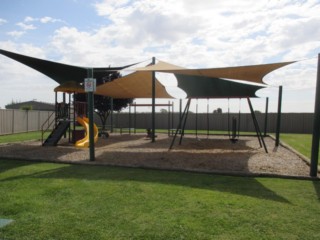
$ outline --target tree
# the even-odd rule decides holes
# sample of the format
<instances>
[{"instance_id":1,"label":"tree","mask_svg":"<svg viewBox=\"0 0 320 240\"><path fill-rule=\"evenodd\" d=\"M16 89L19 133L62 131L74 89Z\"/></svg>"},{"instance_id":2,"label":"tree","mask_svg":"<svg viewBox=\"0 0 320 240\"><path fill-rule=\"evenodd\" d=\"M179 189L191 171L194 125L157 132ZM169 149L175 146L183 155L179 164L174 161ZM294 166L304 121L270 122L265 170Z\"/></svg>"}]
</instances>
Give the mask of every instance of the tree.
<instances>
[{"instance_id":1,"label":"tree","mask_svg":"<svg viewBox=\"0 0 320 240\"><path fill-rule=\"evenodd\" d=\"M21 110L25 110L28 111L33 109L33 106L31 105L24 105L20 107Z\"/></svg>"},{"instance_id":2,"label":"tree","mask_svg":"<svg viewBox=\"0 0 320 240\"><path fill-rule=\"evenodd\" d=\"M99 95L95 95L94 98L94 111L100 118L102 125L102 130L105 130L105 127L107 120L111 113L111 104L112 98ZM118 112L125 108L134 101L132 100L134 99L113 99L113 110Z\"/></svg>"},{"instance_id":3,"label":"tree","mask_svg":"<svg viewBox=\"0 0 320 240\"><path fill-rule=\"evenodd\" d=\"M107 120L111 113L111 104L112 98L110 97L99 95L95 95L94 98L94 111L100 118L102 125L102 130L105 130L105 128ZM113 99L113 110L116 111L120 111L125 108L134 101L133 100L132 98L128 98L130 99ZM120 73L115 71L115 72L110 73L106 76L101 79L96 79L98 85L115 80L116 79L121 77ZM82 101L86 102L86 94L76 94L75 97L75 101Z\"/></svg>"},{"instance_id":4,"label":"tree","mask_svg":"<svg viewBox=\"0 0 320 240\"><path fill-rule=\"evenodd\" d=\"M168 113L168 110L166 109L162 109L164 108L160 109L160 113Z\"/></svg>"},{"instance_id":5,"label":"tree","mask_svg":"<svg viewBox=\"0 0 320 240\"><path fill-rule=\"evenodd\" d=\"M221 108L217 108L217 109L213 111L213 113L217 113L221 114L222 113L222 109Z\"/></svg>"}]
</instances>

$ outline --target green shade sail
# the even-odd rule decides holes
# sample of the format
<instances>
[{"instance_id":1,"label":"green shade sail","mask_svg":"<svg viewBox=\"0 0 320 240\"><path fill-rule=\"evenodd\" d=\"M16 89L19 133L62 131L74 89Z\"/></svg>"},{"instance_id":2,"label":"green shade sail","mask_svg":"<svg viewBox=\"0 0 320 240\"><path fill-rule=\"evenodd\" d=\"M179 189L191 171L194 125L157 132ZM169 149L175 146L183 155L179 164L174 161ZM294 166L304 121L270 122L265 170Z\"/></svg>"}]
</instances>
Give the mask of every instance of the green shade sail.
<instances>
[{"instance_id":1,"label":"green shade sail","mask_svg":"<svg viewBox=\"0 0 320 240\"><path fill-rule=\"evenodd\" d=\"M178 86L187 93L187 98L239 98L256 97L256 91L265 87L266 86L260 86L231 81L219 78L214 78L201 76L197 76L178 74L174 74L178 82Z\"/></svg>"},{"instance_id":2,"label":"green shade sail","mask_svg":"<svg viewBox=\"0 0 320 240\"><path fill-rule=\"evenodd\" d=\"M0 49L0 54L4 55L23 64L40 72L54 80L60 84L64 84L64 83L73 81L74 82L82 83L87 76L87 69L92 67L86 67L74 66L55 62L36 58L23 55L7 51ZM131 66L135 65L137 63L129 65L120 67L97 68L93 68L94 78L101 79L110 73L118 71Z\"/></svg>"}]
</instances>

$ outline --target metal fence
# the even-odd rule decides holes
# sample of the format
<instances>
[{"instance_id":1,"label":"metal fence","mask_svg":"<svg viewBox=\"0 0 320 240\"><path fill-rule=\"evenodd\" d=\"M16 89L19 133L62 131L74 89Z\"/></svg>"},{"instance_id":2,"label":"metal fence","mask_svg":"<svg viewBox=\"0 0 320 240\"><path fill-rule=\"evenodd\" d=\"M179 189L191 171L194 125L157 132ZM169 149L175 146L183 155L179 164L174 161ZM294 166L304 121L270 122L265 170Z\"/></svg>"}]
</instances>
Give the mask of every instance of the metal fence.
<instances>
[{"instance_id":1,"label":"metal fence","mask_svg":"<svg viewBox=\"0 0 320 240\"><path fill-rule=\"evenodd\" d=\"M4 135L9 134L26 132L37 131L41 130L42 125L48 118L52 112L52 111L21 110L5 109L0 109L0 135Z\"/></svg>"},{"instance_id":2,"label":"metal fence","mask_svg":"<svg viewBox=\"0 0 320 240\"><path fill-rule=\"evenodd\" d=\"M228 131L228 118L231 126L231 120L233 116L239 119L239 115L230 113L229 118L227 113L218 114L218 113L205 114L207 113L197 114L192 113L187 116L186 129L211 130L224 131ZM313 119L313 113L283 113L281 117L281 133L312 133ZM137 128L142 129L151 128L151 124L152 122L150 113L139 113L130 115L125 113L115 113L113 117L113 126L117 128ZM156 129L160 129L177 128L179 122L180 114L176 113L170 116L165 113L156 113ZM240 116L240 131L251 132L255 131L252 119L251 114L242 113ZM277 113L269 113L267 121L267 132L272 133L276 132L277 117ZM256 115L261 131L264 132L265 124L265 114L261 113L257 113ZM106 124L111 125L110 118L109 118ZM100 122L98 118L95 118L96 124Z\"/></svg>"},{"instance_id":3,"label":"metal fence","mask_svg":"<svg viewBox=\"0 0 320 240\"><path fill-rule=\"evenodd\" d=\"M0 109L0 135L1 135L41 130L41 126L48 118L52 112L51 111L17 110L12 110ZM187 119L186 125L186 129L213 130L228 131L228 114L224 113L220 114L216 113L212 114L198 114L190 113ZM313 119L313 113L282 113L281 124L281 133L312 133ZM114 113L113 118L113 126L116 128L137 128L144 129L151 128L151 113L139 113L130 115L127 113ZM169 115L165 113L156 113L156 128L161 129L176 128L179 122L180 114L176 113ZM255 132L254 127L250 113L249 114L242 113L240 117L240 131ZM276 131L276 127L277 113L268 113L267 132L271 133ZM263 133L265 124L265 114L257 113L256 116L260 126L260 129ZM95 116L95 122L97 125L101 125L99 117ZM238 114L230 114L229 118L230 122L233 115L238 118ZM110 118L109 118L106 124L111 125Z\"/></svg>"}]
</instances>

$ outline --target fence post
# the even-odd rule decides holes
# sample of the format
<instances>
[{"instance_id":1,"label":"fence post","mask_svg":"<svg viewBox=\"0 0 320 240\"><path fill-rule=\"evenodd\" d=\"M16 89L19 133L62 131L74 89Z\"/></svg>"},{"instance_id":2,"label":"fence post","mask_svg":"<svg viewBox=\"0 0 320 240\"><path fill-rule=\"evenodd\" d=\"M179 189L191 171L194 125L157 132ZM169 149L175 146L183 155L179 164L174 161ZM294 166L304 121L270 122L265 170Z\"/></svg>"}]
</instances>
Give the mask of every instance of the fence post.
<instances>
[{"instance_id":1,"label":"fence post","mask_svg":"<svg viewBox=\"0 0 320 240\"><path fill-rule=\"evenodd\" d=\"M12 109L12 134L14 134L14 128L15 130L14 126L15 122L14 115L15 117L14 111L16 110Z\"/></svg>"},{"instance_id":2,"label":"fence post","mask_svg":"<svg viewBox=\"0 0 320 240\"><path fill-rule=\"evenodd\" d=\"M40 120L40 111L38 111L38 131L40 131L40 125L41 127Z\"/></svg>"},{"instance_id":3,"label":"fence post","mask_svg":"<svg viewBox=\"0 0 320 240\"><path fill-rule=\"evenodd\" d=\"M28 110L26 110L27 117L26 115L27 119L26 132L28 132L29 118Z\"/></svg>"}]
</instances>

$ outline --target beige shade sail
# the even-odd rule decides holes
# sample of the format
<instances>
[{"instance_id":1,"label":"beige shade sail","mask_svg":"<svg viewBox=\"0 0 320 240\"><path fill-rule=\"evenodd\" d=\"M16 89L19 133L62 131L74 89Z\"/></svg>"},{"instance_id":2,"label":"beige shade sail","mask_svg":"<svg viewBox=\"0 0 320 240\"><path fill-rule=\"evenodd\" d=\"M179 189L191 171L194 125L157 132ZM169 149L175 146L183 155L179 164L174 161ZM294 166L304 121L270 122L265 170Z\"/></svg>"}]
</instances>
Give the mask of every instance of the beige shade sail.
<instances>
[{"instance_id":1,"label":"beige shade sail","mask_svg":"<svg viewBox=\"0 0 320 240\"><path fill-rule=\"evenodd\" d=\"M142 71L140 72L135 72L133 73L107 83L97 86L95 94L107 96L115 98L152 98L152 71ZM172 98L172 96L168 94L164 86L156 79L155 86L156 94L155 98Z\"/></svg>"},{"instance_id":2,"label":"beige shade sail","mask_svg":"<svg viewBox=\"0 0 320 240\"><path fill-rule=\"evenodd\" d=\"M80 85L80 83L73 81L68 81L70 82L65 82L54 89L55 92L59 92L72 93L83 93L85 92L83 86Z\"/></svg>"},{"instance_id":3,"label":"beige shade sail","mask_svg":"<svg viewBox=\"0 0 320 240\"><path fill-rule=\"evenodd\" d=\"M185 68L162 61L158 61L157 63L153 65L149 65L145 67L137 68L134 70L139 71L155 71L161 72L172 71L179 70L183 70L187 69Z\"/></svg>"},{"instance_id":4,"label":"beige shade sail","mask_svg":"<svg viewBox=\"0 0 320 240\"><path fill-rule=\"evenodd\" d=\"M174 65L164 62L160 61L154 65L135 69L138 71L152 71L170 73L184 75L202 76L207 77L220 78L224 78L238 80L243 80L258 83L263 83L263 77L269 73L277 69L293 63L296 61L257 65L243 66L232 67L220 68L194 69L187 69Z\"/></svg>"}]
</instances>

